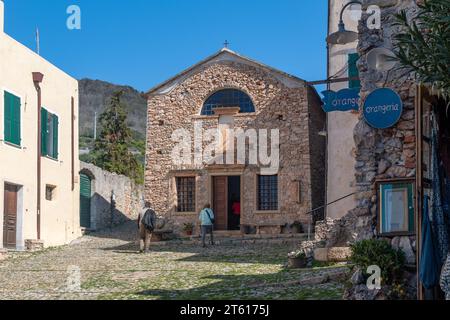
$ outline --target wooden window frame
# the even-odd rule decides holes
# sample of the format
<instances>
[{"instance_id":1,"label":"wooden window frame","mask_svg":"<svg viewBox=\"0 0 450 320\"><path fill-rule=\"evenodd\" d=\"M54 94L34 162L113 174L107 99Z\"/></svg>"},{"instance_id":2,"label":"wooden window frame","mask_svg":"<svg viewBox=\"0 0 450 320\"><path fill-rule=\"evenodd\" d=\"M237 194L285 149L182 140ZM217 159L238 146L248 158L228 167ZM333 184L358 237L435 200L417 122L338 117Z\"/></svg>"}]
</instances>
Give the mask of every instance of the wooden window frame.
<instances>
[{"instance_id":1,"label":"wooden window frame","mask_svg":"<svg viewBox=\"0 0 450 320\"><path fill-rule=\"evenodd\" d=\"M416 235L416 214L415 205L416 180L408 178L396 178L394 179L381 179L376 181L375 183L377 195L377 232L378 236L386 237L407 236L412 236ZM382 206L383 199L380 193L380 189L382 185L389 185L387 184L398 185L409 185L412 187L411 194L412 199L409 199L410 194L408 190L408 207L409 206L408 210L413 212L411 217L411 212L408 213L408 224L409 226L408 231L386 232L383 232L382 225L382 216L383 204Z\"/></svg>"},{"instance_id":2,"label":"wooden window frame","mask_svg":"<svg viewBox=\"0 0 450 320\"><path fill-rule=\"evenodd\" d=\"M269 175L257 174L256 177L256 212L259 213L279 213L280 207L280 193L279 174L273 175ZM276 192L277 200L277 205L275 209L272 208L268 209L261 209L260 202L260 177L273 177L276 176L277 186Z\"/></svg>"},{"instance_id":3,"label":"wooden window frame","mask_svg":"<svg viewBox=\"0 0 450 320\"><path fill-rule=\"evenodd\" d=\"M176 176L174 177L175 183L176 203L175 210L176 213L184 214L191 213L195 213L196 211L197 199L196 200L197 194L197 189L196 191L197 184L197 180L196 176L187 176L181 175L183 176ZM180 206L180 198L179 181L182 179L193 179L192 190L186 190L187 193L192 192L192 203L187 202L188 203L183 206L187 209L183 210ZM189 184L185 187L189 188Z\"/></svg>"}]
</instances>

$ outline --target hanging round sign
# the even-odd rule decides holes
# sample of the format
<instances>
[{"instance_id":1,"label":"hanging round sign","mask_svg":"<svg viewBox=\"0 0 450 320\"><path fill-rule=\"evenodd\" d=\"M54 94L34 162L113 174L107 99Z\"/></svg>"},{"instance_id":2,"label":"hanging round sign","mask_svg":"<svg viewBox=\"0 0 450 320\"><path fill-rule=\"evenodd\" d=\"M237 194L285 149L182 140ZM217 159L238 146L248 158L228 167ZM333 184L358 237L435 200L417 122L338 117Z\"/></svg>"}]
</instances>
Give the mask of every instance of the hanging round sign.
<instances>
[{"instance_id":1,"label":"hanging round sign","mask_svg":"<svg viewBox=\"0 0 450 320\"><path fill-rule=\"evenodd\" d=\"M386 129L392 127L400 120L403 110L403 103L398 93L391 89L387 88L375 89L371 94L369 94L364 103L363 112L365 119L370 126L379 129Z\"/></svg>"}]
</instances>

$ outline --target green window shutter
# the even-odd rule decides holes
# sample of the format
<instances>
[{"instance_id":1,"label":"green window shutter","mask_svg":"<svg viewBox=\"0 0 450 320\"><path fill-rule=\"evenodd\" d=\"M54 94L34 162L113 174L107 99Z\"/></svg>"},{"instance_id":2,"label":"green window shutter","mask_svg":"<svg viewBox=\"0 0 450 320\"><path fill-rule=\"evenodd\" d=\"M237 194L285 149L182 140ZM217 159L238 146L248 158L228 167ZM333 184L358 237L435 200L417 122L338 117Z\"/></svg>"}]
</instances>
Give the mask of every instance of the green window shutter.
<instances>
[{"instance_id":1,"label":"green window shutter","mask_svg":"<svg viewBox=\"0 0 450 320\"><path fill-rule=\"evenodd\" d=\"M21 105L20 98L16 97L17 96L12 96L11 100L12 110L12 118L11 125L12 123L11 132L11 142L16 145L19 146L21 145Z\"/></svg>"},{"instance_id":2,"label":"green window shutter","mask_svg":"<svg viewBox=\"0 0 450 320\"><path fill-rule=\"evenodd\" d=\"M21 142L21 103L19 98L5 91L4 94L4 139L8 142L20 146Z\"/></svg>"},{"instance_id":3,"label":"green window shutter","mask_svg":"<svg viewBox=\"0 0 450 320\"><path fill-rule=\"evenodd\" d=\"M52 115L53 134L53 153L52 157L55 159L58 159L58 129L59 123L58 116L54 115Z\"/></svg>"},{"instance_id":4,"label":"green window shutter","mask_svg":"<svg viewBox=\"0 0 450 320\"><path fill-rule=\"evenodd\" d=\"M358 53L353 53L348 55L348 74L349 78L355 77L359 77L359 71L357 67L357 61L359 60L359 56ZM358 80L350 80L349 83L349 88L360 88L362 83Z\"/></svg>"},{"instance_id":5,"label":"green window shutter","mask_svg":"<svg viewBox=\"0 0 450 320\"><path fill-rule=\"evenodd\" d=\"M5 90L4 95L4 137L5 141L10 142L11 142L11 138L12 118L11 99L11 95L7 92Z\"/></svg>"},{"instance_id":6,"label":"green window shutter","mask_svg":"<svg viewBox=\"0 0 450 320\"><path fill-rule=\"evenodd\" d=\"M41 154L42 156L46 156L48 155L47 152L48 148L47 147L47 123L48 113L46 109L45 108L41 108Z\"/></svg>"}]
</instances>

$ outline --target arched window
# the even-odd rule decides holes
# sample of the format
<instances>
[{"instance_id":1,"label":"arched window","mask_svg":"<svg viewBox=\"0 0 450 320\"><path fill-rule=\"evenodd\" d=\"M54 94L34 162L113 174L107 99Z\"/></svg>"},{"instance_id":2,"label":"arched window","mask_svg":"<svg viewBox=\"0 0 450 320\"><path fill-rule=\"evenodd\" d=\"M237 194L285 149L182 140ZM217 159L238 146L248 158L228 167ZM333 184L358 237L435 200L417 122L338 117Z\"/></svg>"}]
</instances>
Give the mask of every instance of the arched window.
<instances>
[{"instance_id":1,"label":"arched window","mask_svg":"<svg viewBox=\"0 0 450 320\"><path fill-rule=\"evenodd\" d=\"M205 101L201 114L204 115L213 115L214 113L213 109L215 108L240 107L240 113L250 113L255 112L255 108L253 103L250 97L245 93L239 90L233 89L225 89L217 92L212 95Z\"/></svg>"}]
</instances>

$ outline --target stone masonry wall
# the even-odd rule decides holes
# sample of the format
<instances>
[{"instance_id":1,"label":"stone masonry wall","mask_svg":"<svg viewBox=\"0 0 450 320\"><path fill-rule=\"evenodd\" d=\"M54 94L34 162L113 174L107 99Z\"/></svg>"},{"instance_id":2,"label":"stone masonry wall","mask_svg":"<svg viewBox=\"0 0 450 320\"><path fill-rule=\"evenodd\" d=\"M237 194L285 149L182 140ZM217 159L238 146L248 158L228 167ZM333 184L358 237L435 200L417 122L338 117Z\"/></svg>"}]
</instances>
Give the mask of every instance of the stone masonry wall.
<instances>
[{"instance_id":1,"label":"stone masonry wall","mask_svg":"<svg viewBox=\"0 0 450 320\"><path fill-rule=\"evenodd\" d=\"M159 214L169 217L174 224L175 229L179 229L185 222L197 222L198 212L204 204L211 202L211 177L215 173L242 174L243 196L241 200L243 213L241 224L252 223L286 223L298 220L307 223L308 218L303 214L311 209L313 200L311 189L311 163L317 159L310 159L310 113L313 108L320 109L320 105L312 105L318 101L308 101L307 87L289 88L263 69L232 61L222 61L200 67L194 74L180 82L173 90L163 95L153 95L148 98L148 142L146 158L147 162L145 181L145 197L152 203ZM224 88L235 88L246 92L253 100L256 110L255 114L239 114L235 116L234 127L244 129L251 128L280 129L279 212L262 213L256 211L256 176L259 172L259 168L250 165L244 166L226 166L218 171L210 171L203 165L178 166L172 162L171 155L174 145L171 136L176 129L185 128L193 135L194 121L203 121L203 130L218 127L218 116L199 116L204 102L212 93ZM176 199L175 178L178 174L196 176L196 213L176 213ZM303 201L298 203L297 188L299 179L303 186ZM314 174L325 175L318 169Z\"/></svg>"},{"instance_id":2,"label":"stone masonry wall","mask_svg":"<svg viewBox=\"0 0 450 320\"><path fill-rule=\"evenodd\" d=\"M365 9L369 5L377 5L381 7L382 13L382 20L381 29L370 30L367 26L367 15L363 14L359 27L359 39L358 50L360 57L358 64L361 82L361 96L362 102L374 90L383 86L391 88L399 93L404 105L404 111L400 120L394 127L384 130L374 129L367 124L363 117L361 108L360 119L354 130L354 137L356 146L355 161L357 195L356 193L357 206L340 220L326 220L318 227L317 240L326 240L328 246L337 246L364 239L376 237L377 213L377 193L375 182L379 179L402 178L415 178L416 174L415 100L416 92L416 84L411 75L395 68L388 72L379 72L368 68L367 61L367 54L372 48L383 47L393 50L392 35L399 31L393 24L394 14L406 8L410 14L416 9L414 1L405 0L373 1L363 1ZM401 242L409 263L414 264L415 237L397 237L390 240L394 246L398 247Z\"/></svg>"},{"instance_id":3,"label":"stone masonry wall","mask_svg":"<svg viewBox=\"0 0 450 320\"><path fill-rule=\"evenodd\" d=\"M99 230L119 225L131 220L136 220L140 211L142 210L143 200L143 186L136 185L132 180L125 176L115 174L104 170L91 164L80 162L81 172L89 176L92 180L91 217L91 230ZM113 191L115 195L115 209L111 216L111 195Z\"/></svg>"}]
</instances>

